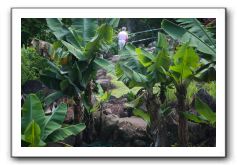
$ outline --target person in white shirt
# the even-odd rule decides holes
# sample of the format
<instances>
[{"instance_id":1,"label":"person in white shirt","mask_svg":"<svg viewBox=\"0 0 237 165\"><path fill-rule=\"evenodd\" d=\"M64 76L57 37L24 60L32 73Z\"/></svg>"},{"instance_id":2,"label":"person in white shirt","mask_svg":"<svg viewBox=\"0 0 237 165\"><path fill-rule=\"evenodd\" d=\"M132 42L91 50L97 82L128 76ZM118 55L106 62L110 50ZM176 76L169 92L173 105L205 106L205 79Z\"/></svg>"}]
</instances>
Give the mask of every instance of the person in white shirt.
<instances>
[{"instance_id":1,"label":"person in white shirt","mask_svg":"<svg viewBox=\"0 0 237 165\"><path fill-rule=\"evenodd\" d=\"M122 50L128 40L128 33L126 31L126 27L122 27L122 31L120 32L119 32L118 36L118 40L119 50Z\"/></svg>"}]
</instances>

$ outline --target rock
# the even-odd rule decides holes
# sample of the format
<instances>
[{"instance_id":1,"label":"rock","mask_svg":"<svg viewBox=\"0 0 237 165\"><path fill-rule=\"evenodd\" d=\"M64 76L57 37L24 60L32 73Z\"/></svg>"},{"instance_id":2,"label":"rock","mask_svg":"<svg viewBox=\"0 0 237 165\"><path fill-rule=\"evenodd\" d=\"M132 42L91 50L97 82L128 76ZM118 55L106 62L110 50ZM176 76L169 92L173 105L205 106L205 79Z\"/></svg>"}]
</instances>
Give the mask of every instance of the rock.
<instances>
[{"instance_id":1,"label":"rock","mask_svg":"<svg viewBox=\"0 0 237 165\"><path fill-rule=\"evenodd\" d=\"M128 117L124 118L120 118L119 120L118 127L120 138L121 138L125 141L130 141L136 139L146 139L146 132L147 124L143 119L133 116L129 118Z\"/></svg>"},{"instance_id":2,"label":"rock","mask_svg":"<svg viewBox=\"0 0 237 165\"><path fill-rule=\"evenodd\" d=\"M117 125L119 121L119 117L118 116L113 114L108 114L110 115L103 115L102 118L101 129L101 133L98 133L103 136L101 137L105 140L109 139L113 134L114 130L118 129L117 128Z\"/></svg>"},{"instance_id":3,"label":"rock","mask_svg":"<svg viewBox=\"0 0 237 165\"><path fill-rule=\"evenodd\" d=\"M118 98L120 99L115 98L114 99L110 99L109 102L107 102L102 105L103 113L106 115L110 114L114 114L120 117L120 118L123 117L128 117L128 113L127 110L126 110L124 105L127 101L127 99L125 98Z\"/></svg>"},{"instance_id":4,"label":"rock","mask_svg":"<svg viewBox=\"0 0 237 165\"><path fill-rule=\"evenodd\" d=\"M147 127L147 123L142 119L138 117L133 116L131 117L119 118L117 115L113 114L107 114L109 115L102 114L102 116L101 121L102 119L101 129L96 128L97 132L100 131L100 132L96 134L99 134L101 139L105 142L112 144L114 146L120 147L131 146L135 146L139 147L146 146L149 144L149 139L146 131ZM95 113L94 112L95 126L100 127L98 126L100 123L100 119L99 121L100 116L99 112Z\"/></svg>"},{"instance_id":5,"label":"rock","mask_svg":"<svg viewBox=\"0 0 237 165\"><path fill-rule=\"evenodd\" d=\"M216 128L214 128L208 125L204 124L199 124L191 122L188 122L189 134L189 142L194 146L198 146L203 147L201 146L210 147L215 147L216 145Z\"/></svg>"},{"instance_id":6,"label":"rock","mask_svg":"<svg viewBox=\"0 0 237 165\"><path fill-rule=\"evenodd\" d=\"M110 81L110 79L99 79L95 81L97 82L97 83L101 85L101 86L104 91L109 91L107 90L113 89L114 86L113 85Z\"/></svg>"}]
</instances>

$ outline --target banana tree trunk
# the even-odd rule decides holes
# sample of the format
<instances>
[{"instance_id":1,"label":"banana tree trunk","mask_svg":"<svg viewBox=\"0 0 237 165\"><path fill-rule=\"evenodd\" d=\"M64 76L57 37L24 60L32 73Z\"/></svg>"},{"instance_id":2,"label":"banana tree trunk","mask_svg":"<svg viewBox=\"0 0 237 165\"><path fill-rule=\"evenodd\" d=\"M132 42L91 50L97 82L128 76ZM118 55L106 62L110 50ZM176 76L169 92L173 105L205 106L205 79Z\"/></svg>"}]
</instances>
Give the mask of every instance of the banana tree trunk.
<instances>
[{"instance_id":1,"label":"banana tree trunk","mask_svg":"<svg viewBox=\"0 0 237 165\"><path fill-rule=\"evenodd\" d=\"M188 126L187 121L183 114L183 112L186 112L186 107L185 102L186 98L187 90L185 86L186 85L180 84L176 89L176 96L178 101L177 110L177 111L179 115L178 135L178 143L180 147L187 147L188 145Z\"/></svg>"},{"instance_id":2,"label":"banana tree trunk","mask_svg":"<svg viewBox=\"0 0 237 165\"><path fill-rule=\"evenodd\" d=\"M83 138L85 142L90 143L92 142L94 138L93 136L95 131L94 127L94 123L93 114L91 112L87 111L85 111L84 116L84 121L86 125L86 129L83 132ZM86 100L87 100L89 105L93 105L92 99L93 91L92 92L93 88L93 84L94 85L92 81L90 81L85 92Z\"/></svg>"},{"instance_id":3,"label":"banana tree trunk","mask_svg":"<svg viewBox=\"0 0 237 165\"><path fill-rule=\"evenodd\" d=\"M81 96L79 95L75 97L74 96L74 100L76 104L75 106L74 104L74 124L76 124L81 123L84 119L84 108L82 103ZM82 133L81 133L77 135L76 134L75 146L80 146L82 145L82 141L83 137L82 138Z\"/></svg>"},{"instance_id":4,"label":"banana tree trunk","mask_svg":"<svg viewBox=\"0 0 237 165\"><path fill-rule=\"evenodd\" d=\"M147 94L147 98L146 102L147 102L146 106L149 114L150 116L150 125L149 130L152 137L152 146L153 146L157 147L159 144L159 124L159 112L160 106L159 102L155 96L156 95L153 95L152 91L148 91Z\"/></svg>"}]
</instances>

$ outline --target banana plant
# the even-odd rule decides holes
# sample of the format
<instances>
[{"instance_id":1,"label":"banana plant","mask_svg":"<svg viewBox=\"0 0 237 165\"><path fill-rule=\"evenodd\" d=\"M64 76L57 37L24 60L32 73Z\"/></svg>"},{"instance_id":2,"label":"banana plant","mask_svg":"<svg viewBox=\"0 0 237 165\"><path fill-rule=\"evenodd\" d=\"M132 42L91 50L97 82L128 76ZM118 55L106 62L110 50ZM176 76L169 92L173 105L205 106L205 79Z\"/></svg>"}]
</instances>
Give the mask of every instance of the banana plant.
<instances>
[{"instance_id":1,"label":"banana plant","mask_svg":"<svg viewBox=\"0 0 237 165\"><path fill-rule=\"evenodd\" d=\"M160 101L154 93L153 90L154 85L158 83L161 84L165 84L169 82L169 79L166 74L164 74L163 70L168 70L171 63L170 58L168 47L168 43L166 37L163 33L158 33L158 37L157 50L154 54L148 52L143 49L139 48L135 48L133 45L129 44L125 47L129 55L122 55L120 62L116 64L115 69L116 74L119 78L121 80L128 84L129 87L138 86L143 86L145 94L144 95L146 102L146 106L148 111L149 119L146 115L146 119L150 121L150 131L153 138L153 146L158 146L158 138L159 127L158 129L159 123L159 117ZM139 115L144 116L140 110L136 109L136 113L139 113ZM165 87L164 85L159 86ZM165 90L160 90L163 91Z\"/></svg>"},{"instance_id":2,"label":"banana plant","mask_svg":"<svg viewBox=\"0 0 237 165\"><path fill-rule=\"evenodd\" d=\"M179 145L182 146L187 146L188 144L188 128L187 121L183 114L187 111L186 99L187 93L187 89L191 81L194 80L195 71L199 69L200 65L200 59L198 55L195 51L193 47L189 46L189 42L185 44L181 45L173 56L173 65L170 66L168 71L164 71L172 80L172 82L174 85L176 89L176 96L178 101L177 110L177 111L179 115L178 136Z\"/></svg>"},{"instance_id":3,"label":"banana plant","mask_svg":"<svg viewBox=\"0 0 237 165\"><path fill-rule=\"evenodd\" d=\"M166 19L163 20L161 24L162 29L174 39L179 41L182 44L189 42L189 45L196 48L200 57L202 58L202 66L196 72L196 73L195 77L196 81L201 81L205 82L214 81L216 80L216 45L215 34L213 33L206 27L197 19L193 18L181 18L179 19L175 19L175 21L171 21Z\"/></svg>"},{"instance_id":4,"label":"banana plant","mask_svg":"<svg viewBox=\"0 0 237 165\"><path fill-rule=\"evenodd\" d=\"M63 103L58 106L53 112L50 116L45 116L45 115L40 99L34 94L29 94L27 97L22 109L21 128L21 140L27 145L25 146L36 147L45 146L50 142L59 142L72 135L76 135L83 131L86 127L85 124L81 123L74 125L64 127L63 124L67 111L67 105Z\"/></svg>"},{"instance_id":5,"label":"banana plant","mask_svg":"<svg viewBox=\"0 0 237 165\"><path fill-rule=\"evenodd\" d=\"M112 43L112 38L114 34L113 28L119 19L107 19L104 24L98 25L98 19L71 19L71 25L67 26L63 23L62 19L52 18L47 19L48 26L56 37L61 43L62 49L68 52L68 58L67 62L62 65L56 65L55 63L48 61L50 69L43 71L41 75L41 79L47 87L57 90L55 91L61 91L65 95L73 97L76 104L74 108L75 124L85 120L87 127L85 132L84 130L85 135L90 130L93 125L93 120L91 109L93 109L92 98L93 83L96 77L96 72L99 68L103 68L110 72L113 72L114 68L112 64L108 61L100 57L100 53L104 46ZM90 139L90 137L86 137L85 139Z\"/></svg>"}]
</instances>

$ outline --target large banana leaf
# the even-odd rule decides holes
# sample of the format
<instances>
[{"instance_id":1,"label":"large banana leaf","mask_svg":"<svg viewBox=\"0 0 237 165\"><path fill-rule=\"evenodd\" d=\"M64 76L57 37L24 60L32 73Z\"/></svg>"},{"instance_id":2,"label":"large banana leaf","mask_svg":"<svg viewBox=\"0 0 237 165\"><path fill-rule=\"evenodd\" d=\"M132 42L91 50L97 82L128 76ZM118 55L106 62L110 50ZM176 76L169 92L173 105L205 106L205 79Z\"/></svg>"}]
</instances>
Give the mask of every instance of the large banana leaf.
<instances>
[{"instance_id":1,"label":"large banana leaf","mask_svg":"<svg viewBox=\"0 0 237 165\"><path fill-rule=\"evenodd\" d=\"M73 32L66 27L62 22L61 19L57 18L46 18L47 23L48 27L52 30L54 35L55 35L58 40L66 40L66 41L71 43L74 46L78 48L79 48L80 44L78 39L77 38L73 33Z\"/></svg>"},{"instance_id":2,"label":"large banana leaf","mask_svg":"<svg viewBox=\"0 0 237 165\"><path fill-rule=\"evenodd\" d=\"M150 55L148 52L146 52L140 48L136 48L136 52L138 60L144 67L147 67L151 65L152 63L152 59L154 59L153 55L151 58Z\"/></svg>"},{"instance_id":3,"label":"large banana leaf","mask_svg":"<svg viewBox=\"0 0 237 165\"><path fill-rule=\"evenodd\" d=\"M66 26L64 26L60 19L56 18L46 18L47 24L49 28L53 31L53 33L57 38L57 39L61 40L64 37L70 33L70 32Z\"/></svg>"},{"instance_id":4,"label":"large banana leaf","mask_svg":"<svg viewBox=\"0 0 237 165\"><path fill-rule=\"evenodd\" d=\"M185 44L181 46L173 57L174 61L174 65L172 66L170 66L169 70L171 70L171 71L179 74L178 76L175 74L172 75L176 77L176 81L181 81L187 78L192 75L194 69L195 71L199 65L199 57L195 52L192 47L189 47L188 44Z\"/></svg>"},{"instance_id":5,"label":"large banana leaf","mask_svg":"<svg viewBox=\"0 0 237 165\"><path fill-rule=\"evenodd\" d=\"M102 58L96 57L94 61L98 66L108 71L109 72L114 72L114 66L111 62L107 60Z\"/></svg>"},{"instance_id":6,"label":"large banana leaf","mask_svg":"<svg viewBox=\"0 0 237 165\"><path fill-rule=\"evenodd\" d=\"M28 146L34 147L39 146L41 139L40 140L41 132L39 125L33 120L28 124L28 125L24 132L24 135L22 135L22 140L29 143L30 145Z\"/></svg>"},{"instance_id":7,"label":"large banana leaf","mask_svg":"<svg viewBox=\"0 0 237 165\"><path fill-rule=\"evenodd\" d=\"M209 45L214 48L216 47L215 39L214 38L214 34L210 31L203 25L202 26L201 22L197 20L199 19L193 18L179 18L181 19L176 19L176 22L178 22L180 26L181 26L188 30L192 33L199 37L200 39Z\"/></svg>"},{"instance_id":8,"label":"large banana leaf","mask_svg":"<svg viewBox=\"0 0 237 165\"><path fill-rule=\"evenodd\" d=\"M195 101L195 107L196 111L200 114L198 115L197 115L187 112L183 113L184 117L194 122L198 123L202 123L209 124L215 127L216 119L216 115L207 104L202 101L198 98L196 98Z\"/></svg>"},{"instance_id":9,"label":"large banana leaf","mask_svg":"<svg viewBox=\"0 0 237 165\"><path fill-rule=\"evenodd\" d=\"M43 128L42 129L43 134L42 135L42 139L45 140L48 136L49 135L56 130L60 128L65 118L67 111L67 105L63 103L61 104L53 111L51 115L46 117L45 124Z\"/></svg>"},{"instance_id":10,"label":"large banana leaf","mask_svg":"<svg viewBox=\"0 0 237 165\"><path fill-rule=\"evenodd\" d=\"M129 93L130 92L129 88L121 81L113 80L111 82L115 87L115 88L111 90L111 95L117 98L119 98Z\"/></svg>"},{"instance_id":11,"label":"large banana leaf","mask_svg":"<svg viewBox=\"0 0 237 165\"><path fill-rule=\"evenodd\" d=\"M76 31L78 35L82 36L82 38L83 46L93 38L95 34L96 30L98 26L98 20L93 18L74 18L73 17L72 22L71 28L76 30L74 31Z\"/></svg>"},{"instance_id":12,"label":"large banana leaf","mask_svg":"<svg viewBox=\"0 0 237 165\"><path fill-rule=\"evenodd\" d=\"M72 135L76 135L83 131L86 127L85 124L80 124L82 123L78 124L62 128L58 129L51 134L50 135L46 140L46 142L55 142L60 141Z\"/></svg>"},{"instance_id":13,"label":"large banana leaf","mask_svg":"<svg viewBox=\"0 0 237 165\"><path fill-rule=\"evenodd\" d=\"M162 22L161 26L163 30L167 33L173 38L183 43L190 43L190 46L196 47L199 51L204 53L209 54L213 56L213 59L215 59L216 50L215 49L215 45L212 39L206 40L211 37L207 31L208 30L204 30L204 27L195 19L188 19L193 23L183 27L172 22L168 20L164 19Z\"/></svg>"},{"instance_id":14,"label":"large banana leaf","mask_svg":"<svg viewBox=\"0 0 237 165\"><path fill-rule=\"evenodd\" d=\"M196 98L195 101L195 108L196 110L202 117L213 125L215 124L216 120L216 115L207 104L202 101L198 98Z\"/></svg>"},{"instance_id":15,"label":"large banana leaf","mask_svg":"<svg viewBox=\"0 0 237 165\"><path fill-rule=\"evenodd\" d=\"M82 61L87 60L87 58L80 49L74 46L67 42L63 41L61 41L66 48L67 48L70 53L72 53L72 55L74 55L78 60Z\"/></svg>"},{"instance_id":16,"label":"large banana leaf","mask_svg":"<svg viewBox=\"0 0 237 165\"><path fill-rule=\"evenodd\" d=\"M29 94L26 98L25 102L22 109L21 127L22 132L24 132L29 123L33 120L38 124L41 129L45 123L45 117L41 102L35 94Z\"/></svg>"}]
</instances>

